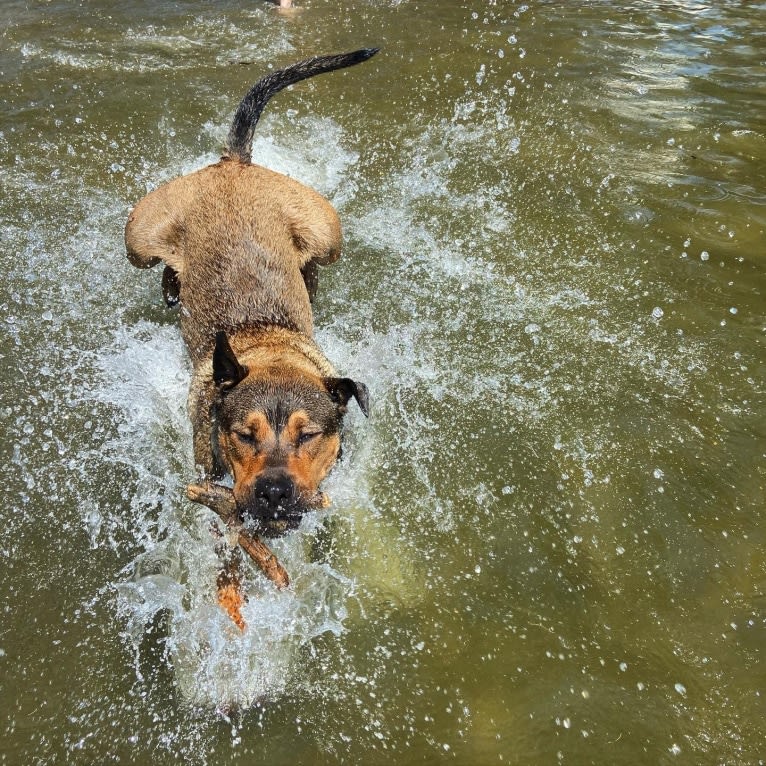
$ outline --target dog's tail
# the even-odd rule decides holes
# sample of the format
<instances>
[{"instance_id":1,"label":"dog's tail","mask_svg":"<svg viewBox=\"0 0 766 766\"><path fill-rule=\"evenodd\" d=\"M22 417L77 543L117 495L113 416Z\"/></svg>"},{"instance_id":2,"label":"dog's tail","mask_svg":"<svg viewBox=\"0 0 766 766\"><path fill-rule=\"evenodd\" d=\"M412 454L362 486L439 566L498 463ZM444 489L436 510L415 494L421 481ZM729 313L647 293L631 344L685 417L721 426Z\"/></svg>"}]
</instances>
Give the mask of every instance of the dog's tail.
<instances>
[{"instance_id":1,"label":"dog's tail","mask_svg":"<svg viewBox=\"0 0 766 766\"><path fill-rule=\"evenodd\" d=\"M248 164L251 160L251 149L254 130L264 108L271 97L287 86L319 74L351 66L366 61L378 52L379 48L367 48L348 53L315 57L307 59L265 76L252 87L244 97L237 110L225 145L224 156L237 159Z\"/></svg>"}]
</instances>

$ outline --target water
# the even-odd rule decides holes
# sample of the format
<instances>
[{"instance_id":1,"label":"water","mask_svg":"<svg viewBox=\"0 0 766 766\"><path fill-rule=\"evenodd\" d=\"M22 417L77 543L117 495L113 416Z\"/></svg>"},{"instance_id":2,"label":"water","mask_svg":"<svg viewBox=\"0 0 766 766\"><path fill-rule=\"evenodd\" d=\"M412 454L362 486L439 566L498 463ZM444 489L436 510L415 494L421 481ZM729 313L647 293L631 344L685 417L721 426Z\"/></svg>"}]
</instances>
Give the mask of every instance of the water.
<instances>
[{"instance_id":1,"label":"water","mask_svg":"<svg viewBox=\"0 0 766 766\"><path fill-rule=\"evenodd\" d=\"M766 107L763 79L766 9L764 3L451 3L306 1L290 14L265 4L118 4L103 0L87 5L6 3L0 13L2 248L0 413L3 481L0 755L4 763L438 763L753 764L766 760L766 598L763 381ZM259 128L253 158L311 184L335 203L345 227L345 257L323 273L317 307L318 339L338 368L370 386L373 417L349 416L345 457L326 485L334 505L277 545L296 586L280 594L252 575L246 618L254 629L240 637L212 604L215 565L205 513L182 499L193 470L184 398L189 376L174 313L162 308L158 273L135 271L123 257L122 231L130 206L158 183L214 161L239 96L270 65L364 45L383 46L367 65L316 79L277 96ZM248 711L228 718L231 701Z\"/></svg>"}]
</instances>

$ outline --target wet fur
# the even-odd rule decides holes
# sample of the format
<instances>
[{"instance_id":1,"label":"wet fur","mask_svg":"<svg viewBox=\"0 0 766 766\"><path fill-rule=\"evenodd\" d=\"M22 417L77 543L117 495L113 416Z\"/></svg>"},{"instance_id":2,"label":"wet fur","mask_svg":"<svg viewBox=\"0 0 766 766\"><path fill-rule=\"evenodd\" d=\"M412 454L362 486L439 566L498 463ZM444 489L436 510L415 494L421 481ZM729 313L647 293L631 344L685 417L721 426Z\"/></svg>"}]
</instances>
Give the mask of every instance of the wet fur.
<instances>
[{"instance_id":1,"label":"wet fur","mask_svg":"<svg viewBox=\"0 0 766 766\"><path fill-rule=\"evenodd\" d=\"M164 262L163 293L169 305L181 302L181 332L194 366L188 406L193 427L195 462L211 479L233 474L236 504L245 514L261 505L255 487L263 495L263 478L288 476L296 491L281 510L291 524L314 500L320 483L336 459L340 449L339 432L348 401L354 397L367 415L367 393L364 385L339 376L314 341L311 302L317 287L318 267L333 263L341 253L341 229L336 210L318 193L289 177L250 163L251 134L267 100L284 86L319 73L364 61L376 52L373 48L348 54L310 59L266 76L249 91L237 111L221 161L165 184L142 199L129 216L125 236L129 262L142 269Z\"/></svg>"}]
</instances>

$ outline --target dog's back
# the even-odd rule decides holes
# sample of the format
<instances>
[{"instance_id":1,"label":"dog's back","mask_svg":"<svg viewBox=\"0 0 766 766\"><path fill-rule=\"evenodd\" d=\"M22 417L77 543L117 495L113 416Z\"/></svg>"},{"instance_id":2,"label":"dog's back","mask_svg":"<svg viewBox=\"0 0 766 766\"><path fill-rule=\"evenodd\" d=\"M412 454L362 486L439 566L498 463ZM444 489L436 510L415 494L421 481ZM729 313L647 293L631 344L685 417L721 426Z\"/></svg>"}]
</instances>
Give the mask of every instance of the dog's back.
<instances>
[{"instance_id":1,"label":"dog's back","mask_svg":"<svg viewBox=\"0 0 766 766\"><path fill-rule=\"evenodd\" d=\"M317 193L294 180L265 168L224 158L216 164L162 186L139 203L132 214L126 233L127 249L134 263L139 258L161 259L176 272L181 287L182 313L181 322L184 339L194 363L210 356L216 332L222 330L230 334L249 326L280 326L311 336L313 328L310 303L302 272L308 263L328 264L339 258L341 245L340 223L333 207Z\"/></svg>"}]
</instances>

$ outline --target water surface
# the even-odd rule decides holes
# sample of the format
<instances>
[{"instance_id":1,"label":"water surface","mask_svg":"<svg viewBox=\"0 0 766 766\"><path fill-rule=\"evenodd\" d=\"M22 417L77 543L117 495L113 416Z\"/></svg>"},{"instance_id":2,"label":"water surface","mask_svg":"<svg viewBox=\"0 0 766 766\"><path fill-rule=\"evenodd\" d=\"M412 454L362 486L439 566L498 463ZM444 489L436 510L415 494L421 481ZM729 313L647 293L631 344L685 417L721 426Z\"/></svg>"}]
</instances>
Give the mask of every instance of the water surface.
<instances>
[{"instance_id":1,"label":"water surface","mask_svg":"<svg viewBox=\"0 0 766 766\"><path fill-rule=\"evenodd\" d=\"M766 5L760 2L556 3L302 0L291 14L264 3L29 3L10 0L0 11L2 317L0 391L3 509L0 756L3 763L283 763L754 764L766 760L766 533L764 529L764 278L766 211ZM162 305L158 273L135 271L124 258L123 227L131 206L157 184L216 160L238 98L267 70L308 56L371 45L383 48L373 61L296 86L272 102L257 133L254 160L301 179L333 200L345 227L345 257L323 273L316 309L319 342L340 369L370 386L373 417L349 416L345 457L327 484L335 505L277 545L296 585L278 595L253 574L248 619L254 629L240 638L212 603L215 566L206 513L184 501L182 488L194 474L185 404L189 373L174 314ZM219 710L233 700L247 711L229 720Z\"/></svg>"}]
</instances>

